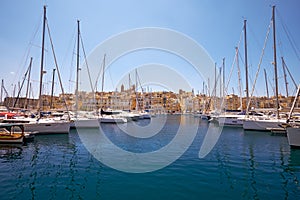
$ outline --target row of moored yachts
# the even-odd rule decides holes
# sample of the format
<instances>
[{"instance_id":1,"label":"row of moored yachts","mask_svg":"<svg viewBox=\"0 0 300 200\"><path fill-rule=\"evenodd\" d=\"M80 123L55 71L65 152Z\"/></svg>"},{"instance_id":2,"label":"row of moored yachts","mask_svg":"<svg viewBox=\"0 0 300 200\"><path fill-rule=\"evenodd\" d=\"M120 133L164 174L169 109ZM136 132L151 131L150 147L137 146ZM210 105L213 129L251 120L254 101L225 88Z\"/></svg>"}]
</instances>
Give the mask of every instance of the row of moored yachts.
<instances>
[{"instance_id":1,"label":"row of moored yachts","mask_svg":"<svg viewBox=\"0 0 300 200\"><path fill-rule=\"evenodd\" d=\"M68 111L70 112L45 112L41 113L40 117L29 117L26 115L21 115L16 113L6 112L0 112L0 143L21 143L27 139L31 139L37 134L62 134L69 133L70 128L95 128L99 127L99 123L126 123L130 121L136 121L142 119L151 119L152 115L148 112L135 112L137 113L122 111L107 112L104 114L100 111L98 116L94 113L82 112L75 113Z\"/></svg>"},{"instance_id":2,"label":"row of moored yachts","mask_svg":"<svg viewBox=\"0 0 300 200\"><path fill-rule=\"evenodd\" d=\"M244 112L225 114L210 114L212 115L205 114L201 114L197 116L207 120L212 123L217 123L221 126L239 127L245 130L250 131L269 131L275 133L280 133L287 134L288 142L291 147L300 147L300 113L293 113L290 117L288 113L282 114L278 117L272 112L266 114L262 112L256 112L254 111L247 114Z\"/></svg>"}]
</instances>

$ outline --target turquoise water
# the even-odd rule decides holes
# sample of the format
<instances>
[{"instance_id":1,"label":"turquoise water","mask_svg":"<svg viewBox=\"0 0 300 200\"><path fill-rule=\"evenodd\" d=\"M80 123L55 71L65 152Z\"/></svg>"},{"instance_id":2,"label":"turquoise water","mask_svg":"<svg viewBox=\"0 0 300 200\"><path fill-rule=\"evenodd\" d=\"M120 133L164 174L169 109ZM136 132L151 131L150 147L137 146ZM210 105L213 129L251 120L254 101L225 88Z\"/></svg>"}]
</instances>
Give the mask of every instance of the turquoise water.
<instances>
[{"instance_id":1,"label":"turquoise water","mask_svg":"<svg viewBox=\"0 0 300 200\"><path fill-rule=\"evenodd\" d=\"M220 138L213 150L203 160L197 156L208 126L207 122L201 120L195 140L192 144L180 158L170 165L157 171L146 173L127 173L116 170L104 165L90 154L81 141L76 130L71 130L70 134L37 136L34 141L21 146L0 145L0 199L206 199L210 198L219 199L300 199L300 150L291 150L287 142L287 138L283 136L275 136L265 132L246 132L238 128L224 128ZM168 116L166 123L160 133L152 137L144 139L138 139L123 133L116 125L110 124L101 125L109 139L123 149L134 152L148 152L157 150L168 144L174 137L179 126L181 116ZM146 127L149 121L139 121L138 125ZM183 116L184 120L195 120L190 116ZM96 131L89 128L88 132Z\"/></svg>"}]
</instances>

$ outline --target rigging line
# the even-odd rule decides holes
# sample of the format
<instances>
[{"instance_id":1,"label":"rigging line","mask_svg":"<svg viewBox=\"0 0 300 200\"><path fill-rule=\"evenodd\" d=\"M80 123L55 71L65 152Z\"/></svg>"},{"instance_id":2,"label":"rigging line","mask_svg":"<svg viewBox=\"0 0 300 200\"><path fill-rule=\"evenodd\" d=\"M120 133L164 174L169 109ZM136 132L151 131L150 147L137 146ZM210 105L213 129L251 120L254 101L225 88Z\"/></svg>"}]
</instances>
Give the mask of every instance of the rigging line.
<instances>
[{"instance_id":1,"label":"rigging line","mask_svg":"<svg viewBox=\"0 0 300 200\"><path fill-rule=\"evenodd\" d=\"M22 89L27 76L27 74L28 74L30 69L31 63L30 64L24 76L22 83L20 87L15 101L14 102L13 108L15 108L16 104L19 99L19 97L21 93L21 91Z\"/></svg>"},{"instance_id":2,"label":"rigging line","mask_svg":"<svg viewBox=\"0 0 300 200\"><path fill-rule=\"evenodd\" d=\"M65 55L62 64L63 62L62 66L64 66L66 62L67 58L68 51L69 53L72 45L73 42L73 47L72 51L71 62L70 72L69 81L72 80L73 69L75 49L76 47L76 38L75 40L76 35L75 32L76 34L75 28L77 27L74 27L73 34L70 41L69 40L69 44Z\"/></svg>"},{"instance_id":3,"label":"rigging line","mask_svg":"<svg viewBox=\"0 0 300 200\"><path fill-rule=\"evenodd\" d=\"M251 76L249 76L249 78L252 85L254 81L253 82L253 77ZM256 88L254 88L254 92L256 95L257 97L258 95L258 93ZM249 65L249 67L252 67L252 65Z\"/></svg>"},{"instance_id":4,"label":"rigging line","mask_svg":"<svg viewBox=\"0 0 300 200\"><path fill-rule=\"evenodd\" d=\"M47 20L46 23L47 28L50 41L52 52L53 55L56 68L56 69L58 76L61 89L63 98L63 101L65 105L67 113L68 113L68 117L70 120L70 116L68 108L66 101L64 90L61 78L60 72L59 70L57 61L56 56L54 51L54 47L51 36L50 31L50 30Z\"/></svg>"},{"instance_id":5,"label":"rigging line","mask_svg":"<svg viewBox=\"0 0 300 200\"><path fill-rule=\"evenodd\" d=\"M214 103L215 104L216 104L217 100L216 101L217 97L217 89L218 81L221 75L219 72L218 75L217 75L215 83L214 88L212 92L213 95L214 93L214 101L213 99ZM217 110L216 106L215 108L213 109ZM213 105L215 106L217 105Z\"/></svg>"},{"instance_id":6,"label":"rigging line","mask_svg":"<svg viewBox=\"0 0 300 200\"><path fill-rule=\"evenodd\" d=\"M90 86L93 94L94 94L94 90L93 86L90 72L88 64L87 59L86 53L83 41L81 34L81 31L80 33L80 39L83 52L84 56L84 61L87 68L87 71L89 79Z\"/></svg>"},{"instance_id":7,"label":"rigging line","mask_svg":"<svg viewBox=\"0 0 300 200\"><path fill-rule=\"evenodd\" d=\"M239 64L239 59L238 52L239 54L239 49L240 48L236 47L236 57L235 55L236 59L236 62L238 74L238 87L240 98L240 106L242 110L242 95L243 95L242 91L243 85L242 87L241 74L241 70Z\"/></svg>"},{"instance_id":8,"label":"rigging line","mask_svg":"<svg viewBox=\"0 0 300 200\"><path fill-rule=\"evenodd\" d=\"M226 84L226 88L225 86L222 87L225 87L225 94L222 95L224 95L228 93L228 87L230 82L234 67L235 63L237 59L236 56L236 51L235 53L233 61L233 64L232 62L230 73ZM238 43L237 48L239 49L242 38L243 33L243 29L240 34L240 39ZM222 103L223 105L223 102Z\"/></svg>"},{"instance_id":9,"label":"rigging line","mask_svg":"<svg viewBox=\"0 0 300 200\"><path fill-rule=\"evenodd\" d=\"M275 86L274 82L274 78L273 81L271 80L269 76L268 75L268 81L270 86L271 84L271 88L273 92L273 96L275 96L275 89L274 84Z\"/></svg>"},{"instance_id":10,"label":"rigging line","mask_svg":"<svg viewBox=\"0 0 300 200\"><path fill-rule=\"evenodd\" d=\"M241 61L242 65L245 65L245 63L241 54L240 55L240 51L238 51L239 63ZM241 88L243 88L243 84L241 82ZM240 74L241 72L240 68L239 66ZM240 78L241 80L243 79L241 78ZM239 64L239 65L240 65L241 64Z\"/></svg>"},{"instance_id":11,"label":"rigging line","mask_svg":"<svg viewBox=\"0 0 300 200\"><path fill-rule=\"evenodd\" d=\"M252 35L257 46L257 48L258 48L262 46L257 37L255 34L255 31L253 31L254 29L253 30L250 23L250 26L248 22L247 24L248 28L247 30L250 30L251 35Z\"/></svg>"},{"instance_id":12,"label":"rigging line","mask_svg":"<svg viewBox=\"0 0 300 200\"><path fill-rule=\"evenodd\" d=\"M225 87L225 88L222 100L221 107L222 108L225 102L225 100L224 96L228 94L228 88L231 78L232 74L234 70L235 63L238 63L237 59L238 59L236 55L236 51L235 54L235 55L232 63L230 72L226 85L226 87L224 86L222 87ZM240 40L238 44L238 47L235 48L238 49L241 41L241 37ZM239 67L237 66L238 67L238 71L239 71Z\"/></svg>"},{"instance_id":13,"label":"rigging line","mask_svg":"<svg viewBox=\"0 0 300 200\"><path fill-rule=\"evenodd\" d=\"M141 88L142 93L143 95L144 91L141 83L140 78L138 73L136 73L138 82ZM137 89L139 88L137 87L136 85ZM136 68L136 70L137 70L137 69Z\"/></svg>"},{"instance_id":14,"label":"rigging line","mask_svg":"<svg viewBox=\"0 0 300 200\"><path fill-rule=\"evenodd\" d=\"M292 90L294 91L291 93L295 94L297 90L297 88Z\"/></svg>"},{"instance_id":15,"label":"rigging line","mask_svg":"<svg viewBox=\"0 0 300 200\"><path fill-rule=\"evenodd\" d=\"M40 28L41 24L39 21L36 25L36 26L30 40L29 41L28 45L27 43L26 51L25 51L23 56L20 62L19 66L21 66L23 62L24 63L21 71L20 69L19 72L23 71L27 64L31 50L32 44L32 42L36 36ZM18 77L22 74L19 74L19 76L15 76L15 78L13 82L15 82L16 77ZM38 19L41 19L42 13Z\"/></svg>"},{"instance_id":16,"label":"rigging line","mask_svg":"<svg viewBox=\"0 0 300 200\"><path fill-rule=\"evenodd\" d=\"M6 97L9 97L9 94L4 85L2 87L5 93L6 93Z\"/></svg>"},{"instance_id":17,"label":"rigging line","mask_svg":"<svg viewBox=\"0 0 300 200\"><path fill-rule=\"evenodd\" d=\"M219 78L219 76L220 78L219 73L216 78L216 81L215 81L213 90L211 96L213 96L213 94L216 98L217 94L217 87Z\"/></svg>"},{"instance_id":18,"label":"rigging line","mask_svg":"<svg viewBox=\"0 0 300 200\"><path fill-rule=\"evenodd\" d=\"M115 87L112 77L111 72L109 67L108 70L111 81L113 88Z\"/></svg>"},{"instance_id":19,"label":"rigging line","mask_svg":"<svg viewBox=\"0 0 300 200\"><path fill-rule=\"evenodd\" d=\"M244 66L245 64L245 63L243 59L243 57L240 52L241 51L238 52L239 58L241 61Z\"/></svg>"},{"instance_id":20,"label":"rigging line","mask_svg":"<svg viewBox=\"0 0 300 200\"><path fill-rule=\"evenodd\" d=\"M210 96L214 96L212 95L216 96L217 91L216 93L219 77L220 79L220 75L218 72L218 75L216 77L213 89Z\"/></svg>"},{"instance_id":21,"label":"rigging line","mask_svg":"<svg viewBox=\"0 0 300 200\"><path fill-rule=\"evenodd\" d=\"M283 45L283 40L281 36L281 34L277 34L277 50L279 47L279 53L281 56L285 56L284 55L283 51L284 52L283 48L284 50L282 43Z\"/></svg>"},{"instance_id":22,"label":"rigging line","mask_svg":"<svg viewBox=\"0 0 300 200\"><path fill-rule=\"evenodd\" d=\"M73 66L75 66L74 63L74 59L75 61L74 56L76 54L75 51L76 46L76 42L74 42L72 53L71 62L70 70L69 79L69 83L74 82L73 80L72 82L72 77L74 70L73 71ZM71 86L69 84L69 90Z\"/></svg>"},{"instance_id":23,"label":"rigging line","mask_svg":"<svg viewBox=\"0 0 300 200\"><path fill-rule=\"evenodd\" d=\"M269 25L266 36L264 43L264 44L261 56L259 61L258 68L257 72L256 73L255 79L253 84L251 93L250 98L250 100L253 96L254 91L257 79L259 73L263 58L265 50L267 43L268 38L270 33L272 21L271 22ZM248 111L250 106L251 100L248 101L247 109ZM248 112L247 115L249 114Z\"/></svg>"},{"instance_id":24,"label":"rigging line","mask_svg":"<svg viewBox=\"0 0 300 200\"><path fill-rule=\"evenodd\" d=\"M285 69L287 69L289 75L295 86L295 87L297 91L297 87L298 87L289 69L284 60L284 65Z\"/></svg>"},{"instance_id":25,"label":"rigging line","mask_svg":"<svg viewBox=\"0 0 300 200\"><path fill-rule=\"evenodd\" d=\"M64 65L65 64L69 53L73 43L73 46L74 44L72 53L73 55L75 51L74 48L75 50L74 46L76 46L76 42L73 41L76 41L76 27L74 26L73 30L72 37L70 37L70 39L68 43L67 49L65 54L64 57L62 64Z\"/></svg>"},{"instance_id":26,"label":"rigging line","mask_svg":"<svg viewBox=\"0 0 300 200\"><path fill-rule=\"evenodd\" d=\"M286 34L289 42L293 49L295 54L296 54L297 59L300 61L300 59L299 52L300 52L299 48L295 45L296 43L289 30L288 29L287 25L284 22L283 18L282 18L280 13L276 8L279 17L280 19L280 21L284 31L285 31Z\"/></svg>"},{"instance_id":27,"label":"rigging line","mask_svg":"<svg viewBox=\"0 0 300 200\"><path fill-rule=\"evenodd\" d=\"M97 85L101 74L105 73L104 72L103 69L104 71L104 59L102 59L101 65L99 66L101 66L99 71L98 72L95 82L95 84L92 88L93 91L93 89L96 90L97 93Z\"/></svg>"},{"instance_id":28,"label":"rigging line","mask_svg":"<svg viewBox=\"0 0 300 200\"><path fill-rule=\"evenodd\" d=\"M225 87L224 93L226 93L224 94L223 95L223 99L222 104L223 106L224 98L225 94L227 95L228 93L228 88L232 74L234 70L235 62L236 64L236 59L233 59L233 61L231 67L230 73L226 84L226 87L224 86L222 87Z\"/></svg>"}]
</instances>

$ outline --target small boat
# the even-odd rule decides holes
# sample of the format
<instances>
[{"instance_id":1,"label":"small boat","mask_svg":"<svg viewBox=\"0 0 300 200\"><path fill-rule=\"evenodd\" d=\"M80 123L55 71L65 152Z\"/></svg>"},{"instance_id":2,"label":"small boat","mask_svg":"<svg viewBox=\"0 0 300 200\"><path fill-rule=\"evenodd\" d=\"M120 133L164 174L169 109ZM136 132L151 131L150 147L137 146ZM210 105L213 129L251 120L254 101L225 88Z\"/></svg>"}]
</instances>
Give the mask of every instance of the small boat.
<instances>
[{"instance_id":1,"label":"small boat","mask_svg":"<svg viewBox=\"0 0 300 200\"><path fill-rule=\"evenodd\" d=\"M21 124L13 124L1 123L0 126L0 143L23 143L25 135L24 134L24 126Z\"/></svg>"}]
</instances>

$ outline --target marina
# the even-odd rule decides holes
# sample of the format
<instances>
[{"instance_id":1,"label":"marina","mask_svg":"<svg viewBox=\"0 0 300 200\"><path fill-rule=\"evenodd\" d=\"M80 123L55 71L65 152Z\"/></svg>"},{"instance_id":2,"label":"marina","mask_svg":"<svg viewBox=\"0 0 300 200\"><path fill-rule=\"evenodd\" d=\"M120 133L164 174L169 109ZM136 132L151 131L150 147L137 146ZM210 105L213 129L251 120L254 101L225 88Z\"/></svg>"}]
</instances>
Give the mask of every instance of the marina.
<instances>
[{"instance_id":1,"label":"marina","mask_svg":"<svg viewBox=\"0 0 300 200\"><path fill-rule=\"evenodd\" d=\"M190 122L199 124L196 137L185 153L177 161L162 169L147 173L127 173L115 170L101 163L85 148L76 129L71 129L70 134L54 135L37 135L35 140L24 145L14 146L0 146L0 173L2 189L0 195L2 199L55 199L59 198L66 199L132 199L136 198L151 199L197 199L201 198L228 199L299 199L300 195L300 151L290 148L286 136L273 136L267 132L245 131L241 128L224 127L220 138L213 150L204 158L199 158L198 153L210 124L205 120L198 120L194 116L184 115L169 115L163 129L153 137L142 139L138 139L127 134L116 124L101 124L102 129L110 140L120 148L139 153L157 150L170 142L180 125L188 126ZM139 127L147 127L149 121L128 122L135 124ZM85 129L88 134L99 131L98 129Z\"/></svg>"},{"instance_id":2,"label":"marina","mask_svg":"<svg viewBox=\"0 0 300 200\"><path fill-rule=\"evenodd\" d=\"M7 2L0 7L1 23L0 39L3 44L1 55L0 128L0 199L170 199L174 200L185 199L300 199L300 89L298 68L300 59L299 38L293 38L289 26L296 34L300 31L297 19L299 3L250 2L243 0L239 2L225 2L194 1L188 2L174 1L146 3L137 1L112 3L93 1L83 4L78 2L54 1L48 5L34 2L22 3L15 7ZM28 27L35 28L21 60L19 55L24 46L24 40L30 32ZM39 17L38 24L32 24ZM16 60L22 61L17 67Z\"/></svg>"}]
</instances>

